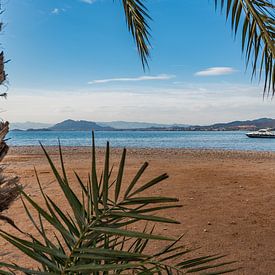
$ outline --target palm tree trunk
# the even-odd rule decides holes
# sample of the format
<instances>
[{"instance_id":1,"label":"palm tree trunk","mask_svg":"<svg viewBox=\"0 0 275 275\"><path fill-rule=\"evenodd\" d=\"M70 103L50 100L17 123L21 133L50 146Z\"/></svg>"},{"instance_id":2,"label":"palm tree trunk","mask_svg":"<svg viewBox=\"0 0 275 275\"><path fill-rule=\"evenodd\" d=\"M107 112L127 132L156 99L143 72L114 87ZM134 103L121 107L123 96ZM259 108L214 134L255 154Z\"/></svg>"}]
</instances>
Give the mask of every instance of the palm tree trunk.
<instances>
[{"instance_id":1,"label":"palm tree trunk","mask_svg":"<svg viewBox=\"0 0 275 275\"><path fill-rule=\"evenodd\" d=\"M9 123L7 122L1 122L0 125L0 213L8 208L13 201L15 200L19 193L18 177L8 178L3 174L4 170L4 165L2 164L1 163L3 159L6 155L8 151L9 147L6 143L6 139L5 138L8 133L9 129Z\"/></svg>"}]
</instances>

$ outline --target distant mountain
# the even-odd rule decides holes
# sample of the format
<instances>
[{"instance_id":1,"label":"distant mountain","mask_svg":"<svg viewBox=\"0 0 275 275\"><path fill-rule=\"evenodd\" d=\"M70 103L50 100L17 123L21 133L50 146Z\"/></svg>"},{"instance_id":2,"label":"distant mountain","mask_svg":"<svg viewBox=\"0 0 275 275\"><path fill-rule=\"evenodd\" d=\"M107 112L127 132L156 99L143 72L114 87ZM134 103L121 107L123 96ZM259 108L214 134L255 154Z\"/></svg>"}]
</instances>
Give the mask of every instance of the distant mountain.
<instances>
[{"instance_id":1,"label":"distant mountain","mask_svg":"<svg viewBox=\"0 0 275 275\"><path fill-rule=\"evenodd\" d=\"M180 127L187 127L190 125L182 124L166 124L154 123L140 122L136 122L118 121L114 121L110 122L96 122L98 125L103 126L108 126L117 129L137 129L156 128L161 128Z\"/></svg>"},{"instance_id":2,"label":"distant mountain","mask_svg":"<svg viewBox=\"0 0 275 275\"><path fill-rule=\"evenodd\" d=\"M69 119L49 127L48 128L48 124L42 123L35 123L31 122L21 123L13 123L10 128L16 131L24 130L33 131L39 131L37 130L46 131L92 131L90 130L99 131L115 131L119 129L124 130L129 130L136 131L134 130L155 131L217 131L240 130L251 130L263 128L275 128L275 119L267 118L260 118L260 119L240 121L234 121L226 123L218 123L210 125L204 126L196 125L190 126L183 124L160 124L156 123L136 122L117 121L109 122L96 122L81 120L77 121Z\"/></svg>"},{"instance_id":3,"label":"distant mountain","mask_svg":"<svg viewBox=\"0 0 275 275\"><path fill-rule=\"evenodd\" d=\"M262 118L253 120L238 121L234 121L227 123L218 123L206 126L191 126L185 129L186 130L213 130L213 131L218 130L254 130L264 128L275 128L275 119L267 118Z\"/></svg>"},{"instance_id":4,"label":"distant mountain","mask_svg":"<svg viewBox=\"0 0 275 275\"><path fill-rule=\"evenodd\" d=\"M104 131L113 130L113 128L109 127L103 127L94 122L82 120L77 121L69 119L62 122L58 123L53 126L48 128L48 130L55 131L93 131L91 130L98 131Z\"/></svg>"},{"instance_id":5,"label":"distant mountain","mask_svg":"<svg viewBox=\"0 0 275 275\"><path fill-rule=\"evenodd\" d=\"M10 123L10 129L13 130L17 129L18 130L26 130L32 128L32 129L36 129L47 128L52 126L52 124L44 123L35 122L31 122L27 121L28 122L20 122Z\"/></svg>"}]
</instances>

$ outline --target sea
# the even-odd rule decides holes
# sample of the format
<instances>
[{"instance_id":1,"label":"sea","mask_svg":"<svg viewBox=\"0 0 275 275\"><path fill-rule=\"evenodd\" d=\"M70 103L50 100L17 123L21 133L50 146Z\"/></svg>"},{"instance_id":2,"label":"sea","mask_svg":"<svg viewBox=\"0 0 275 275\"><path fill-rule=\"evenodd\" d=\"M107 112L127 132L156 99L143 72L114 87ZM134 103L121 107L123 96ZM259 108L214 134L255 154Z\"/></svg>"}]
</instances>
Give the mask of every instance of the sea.
<instances>
[{"instance_id":1,"label":"sea","mask_svg":"<svg viewBox=\"0 0 275 275\"><path fill-rule=\"evenodd\" d=\"M100 147L105 146L107 141L109 141L112 147L141 148L181 148L204 149L242 150L257 151L275 151L275 139L264 139L248 138L243 131L99 131L95 133L95 138L96 146ZM10 131L7 137L8 139L7 143L12 146L38 146L40 141L44 146L54 146L58 145L58 140L60 140L62 146L91 146L91 132L77 131Z\"/></svg>"}]
</instances>

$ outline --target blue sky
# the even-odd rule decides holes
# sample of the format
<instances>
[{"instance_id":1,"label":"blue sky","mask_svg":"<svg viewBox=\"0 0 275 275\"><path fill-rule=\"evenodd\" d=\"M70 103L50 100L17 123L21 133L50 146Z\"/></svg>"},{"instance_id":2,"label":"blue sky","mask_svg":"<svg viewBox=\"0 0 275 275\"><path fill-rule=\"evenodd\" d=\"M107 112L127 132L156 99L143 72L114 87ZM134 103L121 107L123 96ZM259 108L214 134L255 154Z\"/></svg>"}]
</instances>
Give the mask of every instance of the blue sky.
<instances>
[{"instance_id":1,"label":"blue sky","mask_svg":"<svg viewBox=\"0 0 275 275\"><path fill-rule=\"evenodd\" d=\"M120 1L104 0L10 0L5 5L6 12L3 19L7 24L2 35L2 46L8 58L13 59L6 68L9 75L9 99L2 103L2 117L11 121L27 121L55 122L68 118L102 121L115 120L192 123L204 124L221 121L269 116L273 116L274 103L269 100L262 101L262 86L251 85L249 71L245 73L244 61L241 52L239 39L234 38L223 15L215 11L213 0L148 0L147 5L153 20L150 24L152 29L150 69L144 72L137 54L136 46L127 30Z\"/></svg>"}]
</instances>

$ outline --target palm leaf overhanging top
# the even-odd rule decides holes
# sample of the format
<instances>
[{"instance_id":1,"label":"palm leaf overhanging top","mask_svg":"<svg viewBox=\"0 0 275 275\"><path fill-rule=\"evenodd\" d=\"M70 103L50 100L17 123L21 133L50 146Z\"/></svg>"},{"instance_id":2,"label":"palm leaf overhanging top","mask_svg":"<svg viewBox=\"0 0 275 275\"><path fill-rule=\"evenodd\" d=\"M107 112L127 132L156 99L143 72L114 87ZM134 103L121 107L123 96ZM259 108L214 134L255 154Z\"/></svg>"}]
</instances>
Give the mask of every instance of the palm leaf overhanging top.
<instances>
[{"instance_id":1,"label":"palm leaf overhanging top","mask_svg":"<svg viewBox=\"0 0 275 275\"><path fill-rule=\"evenodd\" d=\"M4 239L12 244L37 263L38 267L34 269L28 268L14 264L0 262L0 274L11 274L15 271L19 271L24 274L132 274L183 274L187 272L197 272L216 269L215 274L229 272L234 269L230 266L230 270L219 269L233 262L218 262L224 256L212 255L182 260L190 251L180 244L181 237L176 239L154 233L154 227L149 223L167 223L178 224L176 220L158 215L159 211L179 207L178 200L174 198L155 196L146 196L144 192L148 194L149 189L165 180L168 176L164 174L140 185L144 171L148 166L148 162L143 165L126 188L123 189L126 149L123 153L116 177L110 168L110 151L108 142L106 149L105 164L100 177L97 176L95 146L93 141L91 174L86 184L76 173L76 178L80 188L80 193L73 190L66 174L61 149L60 154L62 172L59 172L46 151L42 146L56 180L62 191L63 195L71 209L68 213L54 201L44 192L38 177L37 179L45 205L44 209L22 190L22 200L24 208L39 237L35 237L28 233L22 238L0 230L0 234ZM168 242L162 250L154 252L148 246L152 240L157 241ZM138 223L139 231L132 226Z\"/></svg>"},{"instance_id":2,"label":"palm leaf overhanging top","mask_svg":"<svg viewBox=\"0 0 275 275\"><path fill-rule=\"evenodd\" d=\"M264 94L275 93L275 48L274 44L275 36L275 6L270 0L214 0L216 7L219 6L226 11L226 17L231 19L231 27L235 34L237 33L238 29L241 29L242 43L242 49L245 54L246 60L246 64L252 63L252 80L257 74L259 77L259 81L264 75ZM150 50L149 37L149 33L150 29L147 22L150 18L145 4L145 0L122 0L127 22L130 30L135 40L141 59L143 66L147 64Z\"/></svg>"},{"instance_id":3,"label":"palm leaf overhanging top","mask_svg":"<svg viewBox=\"0 0 275 275\"><path fill-rule=\"evenodd\" d=\"M252 66L252 79L258 74L260 80L263 74L264 76L264 93L275 95L275 6L271 1L267 0L215 0L216 6L220 5L220 7L226 11L226 17L231 19L231 27L235 34L236 34L239 28L241 28L242 50L245 54L247 66L251 60Z\"/></svg>"},{"instance_id":4,"label":"palm leaf overhanging top","mask_svg":"<svg viewBox=\"0 0 275 275\"><path fill-rule=\"evenodd\" d=\"M148 20L152 20L149 15L147 9L144 4L145 1L141 0L122 0L126 20L129 30L133 36L140 56L144 70L147 65L148 67L148 58L150 54L150 43L149 39L150 35L150 28L148 24Z\"/></svg>"}]
</instances>

